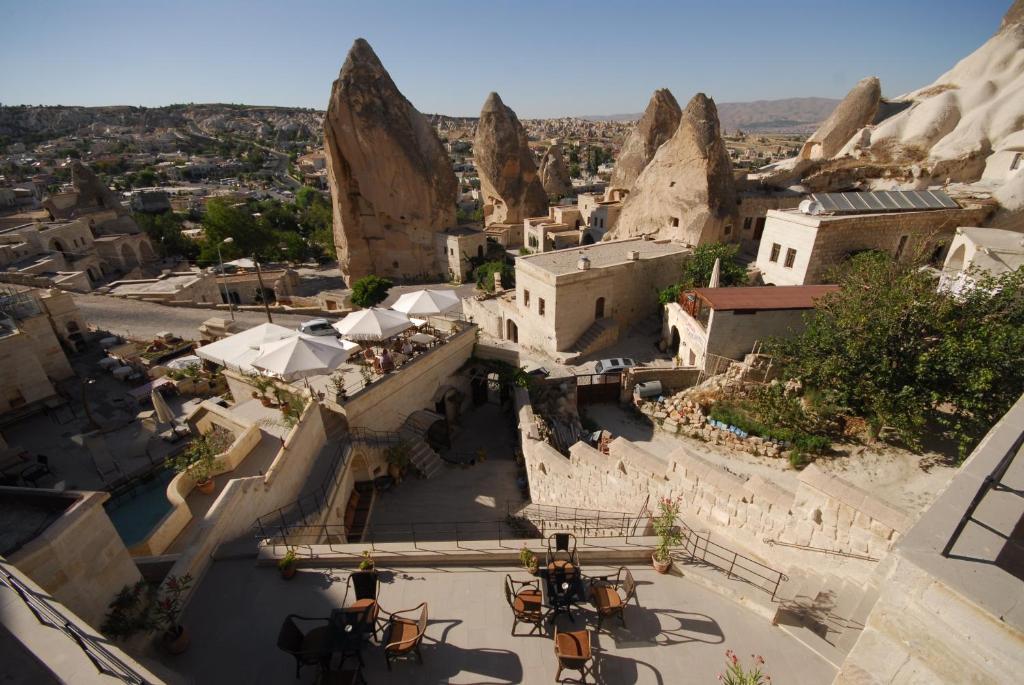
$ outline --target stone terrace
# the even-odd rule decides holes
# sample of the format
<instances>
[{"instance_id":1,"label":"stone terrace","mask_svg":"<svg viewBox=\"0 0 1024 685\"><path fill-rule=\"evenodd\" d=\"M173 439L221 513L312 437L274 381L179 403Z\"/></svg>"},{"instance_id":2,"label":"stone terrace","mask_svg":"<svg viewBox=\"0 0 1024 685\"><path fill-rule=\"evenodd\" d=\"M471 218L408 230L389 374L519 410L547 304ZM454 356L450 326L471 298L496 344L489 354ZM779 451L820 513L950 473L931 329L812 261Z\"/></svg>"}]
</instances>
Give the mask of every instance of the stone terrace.
<instances>
[{"instance_id":1,"label":"stone terrace","mask_svg":"<svg viewBox=\"0 0 1024 685\"><path fill-rule=\"evenodd\" d=\"M778 680L809 685L831 682L836 670L765 619L675 574L661 577L648 567L634 567L639 605L626 608L626 629L615 620L607 621L601 634L593 634L599 682L620 685L639 683L715 682L725 663L726 648L746 657L754 653L765 656L767 672ZM382 569L381 608L396 612L428 601L430 618L422 650L424 665L409 661L394 664L392 673L386 671L381 647L372 644L363 650L367 682L438 683L552 683L556 667L551 636L510 636L512 616L501 589L505 574L524 580L523 569L448 566ZM294 680L294 659L274 646L282 618L291 613L310 617L327 616L332 608L343 606L348 569L302 568L295 579L283 582L273 567L256 567L248 560L215 562L196 591L184 618L193 638L186 654L168 658L167 665L198 683L243 682L314 682L314 667L305 668L299 681ZM592 611L576 611L576 629L597 627ZM589 566L584 571L595 576L614 572L613 568ZM558 617L560 630L575 629L568 619ZM520 624L517 633L527 633L530 627Z\"/></svg>"}]
</instances>

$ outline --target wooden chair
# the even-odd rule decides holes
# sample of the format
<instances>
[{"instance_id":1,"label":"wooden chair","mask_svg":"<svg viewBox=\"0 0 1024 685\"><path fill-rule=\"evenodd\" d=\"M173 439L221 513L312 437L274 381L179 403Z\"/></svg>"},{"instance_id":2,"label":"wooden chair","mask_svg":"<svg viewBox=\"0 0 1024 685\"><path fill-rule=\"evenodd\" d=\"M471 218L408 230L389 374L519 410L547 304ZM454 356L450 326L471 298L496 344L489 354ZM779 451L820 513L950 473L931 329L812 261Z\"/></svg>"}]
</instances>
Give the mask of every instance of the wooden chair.
<instances>
[{"instance_id":1,"label":"wooden chair","mask_svg":"<svg viewBox=\"0 0 1024 685\"><path fill-rule=\"evenodd\" d=\"M559 632L556 626L554 637L554 648L556 657L558 661L558 669L556 673L556 682L562 682L561 674L564 669L574 670L580 672L580 678L574 682L584 683L586 676L592 674L593 664L593 657L589 631Z\"/></svg>"},{"instance_id":2,"label":"wooden chair","mask_svg":"<svg viewBox=\"0 0 1024 685\"><path fill-rule=\"evenodd\" d=\"M565 572L566 576L571 577L576 573L579 567L576 545L576 537L570 533L556 533L548 537L547 544L546 564L549 574L560 570Z\"/></svg>"},{"instance_id":3,"label":"wooden chair","mask_svg":"<svg viewBox=\"0 0 1024 685\"><path fill-rule=\"evenodd\" d=\"M325 618L310 618L292 614L285 617L280 629L276 645L282 650L292 655L296 660L296 678L300 678L300 670L302 666L323 664L325 657L329 657L330 636L329 619ZM324 622L323 626L314 628L305 633L296 624L296 620L310 622Z\"/></svg>"},{"instance_id":4,"label":"wooden chair","mask_svg":"<svg viewBox=\"0 0 1024 685\"><path fill-rule=\"evenodd\" d=\"M377 622L379 614L378 596L380 585L379 577L377 571L355 571L350 574L347 581L345 605L346 610L364 613L366 621L371 624L374 637L377 638ZM349 595L351 591L352 597L351 603L349 603Z\"/></svg>"},{"instance_id":5,"label":"wooden chair","mask_svg":"<svg viewBox=\"0 0 1024 685\"><path fill-rule=\"evenodd\" d=\"M414 654L421 665L422 658L420 647L426 628L428 615L427 603L422 603L412 609L395 612L386 612L389 616L384 636L385 647L384 652L387 668L390 672L392 660ZM400 615L405 614L412 614L417 611L421 611L419 617L414 619Z\"/></svg>"},{"instance_id":6,"label":"wooden chair","mask_svg":"<svg viewBox=\"0 0 1024 685\"><path fill-rule=\"evenodd\" d=\"M636 599L636 583L628 568L620 567L612 581L610 576L595 577L591 581L589 592L591 600L597 609L598 619L598 630L600 630L603 620L617 615L624 626L626 625L624 613L624 609L629 602Z\"/></svg>"},{"instance_id":7,"label":"wooden chair","mask_svg":"<svg viewBox=\"0 0 1024 685\"><path fill-rule=\"evenodd\" d=\"M513 611L514 619L511 634L515 637L515 630L519 622L529 623L535 626L527 635L531 635L535 632L542 632L545 614L539 580L523 581L513 580L510 575L506 575L505 582L505 594L507 602Z\"/></svg>"}]
</instances>

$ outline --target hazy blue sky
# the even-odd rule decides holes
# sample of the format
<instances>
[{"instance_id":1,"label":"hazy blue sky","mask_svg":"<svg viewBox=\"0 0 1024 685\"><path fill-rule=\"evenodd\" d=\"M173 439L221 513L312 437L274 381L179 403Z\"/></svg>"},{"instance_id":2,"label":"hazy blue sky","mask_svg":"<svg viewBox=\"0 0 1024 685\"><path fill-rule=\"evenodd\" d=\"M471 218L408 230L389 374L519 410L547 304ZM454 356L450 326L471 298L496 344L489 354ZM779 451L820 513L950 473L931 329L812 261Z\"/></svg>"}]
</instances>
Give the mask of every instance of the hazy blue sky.
<instances>
[{"instance_id":1,"label":"hazy blue sky","mask_svg":"<svg viewBox=\"0 0 1024 685\"><path fill-rule=\"evenodd\" d=\"M495 90L523 117L620 113L641 111L655 87L669 87L682 103L699 90L722 102L806 96L841 97L860 77L879 75L885 95L896 95L929 83L993 34L1011 0L782 0L641 2L592 0L585 2L472 0L423 2L264 0L3 0L0 25L0 101L5 104L158 105L180 102L214 102L325 107L332 83L355 36L367 37L399 87L420 111L475 116L489 91Z\"/></svg>"}]
</instances>

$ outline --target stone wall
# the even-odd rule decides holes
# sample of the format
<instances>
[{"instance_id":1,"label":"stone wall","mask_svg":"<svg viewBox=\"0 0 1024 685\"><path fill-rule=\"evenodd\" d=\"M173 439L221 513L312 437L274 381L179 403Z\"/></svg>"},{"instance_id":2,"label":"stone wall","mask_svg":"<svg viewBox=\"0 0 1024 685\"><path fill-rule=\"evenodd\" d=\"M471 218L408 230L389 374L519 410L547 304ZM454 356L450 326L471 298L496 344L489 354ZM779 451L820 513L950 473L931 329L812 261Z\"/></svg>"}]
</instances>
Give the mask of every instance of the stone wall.
<instances>
[{"instance_id":1,"label":"stone wall","mask_svg":"<svg viewBox=\"0 0 1024 685\"><path fill-rule=\"evenodd\" d=\"M637 384L653 381L661 381L664 395L668 396L694 385L701 374L699 369L689 367L669 368L634 368L627 369L623 375L620 397L621 402L631 402L633 390Z\"/></svg>"}]
</instances>

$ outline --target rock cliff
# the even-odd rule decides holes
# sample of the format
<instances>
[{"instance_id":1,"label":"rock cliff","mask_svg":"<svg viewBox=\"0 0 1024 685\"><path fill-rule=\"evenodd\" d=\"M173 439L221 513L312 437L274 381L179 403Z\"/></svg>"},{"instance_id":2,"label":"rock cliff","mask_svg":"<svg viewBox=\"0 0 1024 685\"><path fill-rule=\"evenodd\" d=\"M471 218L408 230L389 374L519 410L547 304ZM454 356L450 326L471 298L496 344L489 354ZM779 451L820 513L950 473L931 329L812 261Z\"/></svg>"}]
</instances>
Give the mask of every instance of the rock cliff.
<instances>
[{"instance_id":1,"label":"rock cliff","mask_svg":"<svg viewBox=\"0 0 1024 685\"><path fill-rule=\"evenodd\" d=\"M457 184L448 156L425 117L403 96L366 40L356 39L333 86L324 122L324 143L333 208L334 237L342 273L348 283L370 273L400 279L413 279L445 272L436 245L436 234L455 224Z\"/></svg>"},{"instance_id":2,"label":"rock cliff","mask_svg":"<svg viewBox=\"0 0 1024 685\"><path fill-rule=\"evenodd\" d=\"M674 134L679 126L681 110L676 100L668 89L658 89L653 94L642 116L624 140L621 151L616 161L609 187L631 190L637 178L654 156L658 148Z\"/></svg>"},{"instance_id":3,"label":"rock cliff","mask_svg":"<svg viewBox=\"0 0 1024 685\"><path fill-rule=\"evenodd\" d=\"M627 197L615 228L605 239L614 239L649 234L695 245L733 238L736 195L732 166L722 138L714 100L699 92L682 113L679 126L672 137L658 148L653 158L637 178L632 191Z\"/></svg>"},{"instance_id":4,"label":"rock cliff","mask_svg":"<svg viewBox=\"0 0 1024 685\"><path fill-rule=\"evenodd\" d=\"M573 189L569 172L562 154L561 145L551 145L540 160L538 171L543 189L548 196L562 197L571 194Z\"/></svg>"},{"instance_id":5,"label":"rock cliff","mask_svg":"<svg viewBox=\"0 0 1024 685\"><path fill-rule=\"evenodd\" d=\"M878 110L881 99L881 89L879 80L873 76L863 79L854 86L827 119L805 143L800 154L801 158L810 160L817 159L829 159L836 155L857 131L872 122Z\"/></svg>"},{"instance_id":6,"label":"rock cliff","mask_svg":"<svg viewBox=\"0 0 1024 685\"><path fill-rule=\"evenodd\" d=\"M514 111L504 104L498 94L492 92L485 102L480 114L473 150L474 160L480 180L485 224L498 223L519 223L525 218L547 214L548 199L539 177L533 155L529 149L526 134Z\"/></svg>"}]
</instances>

